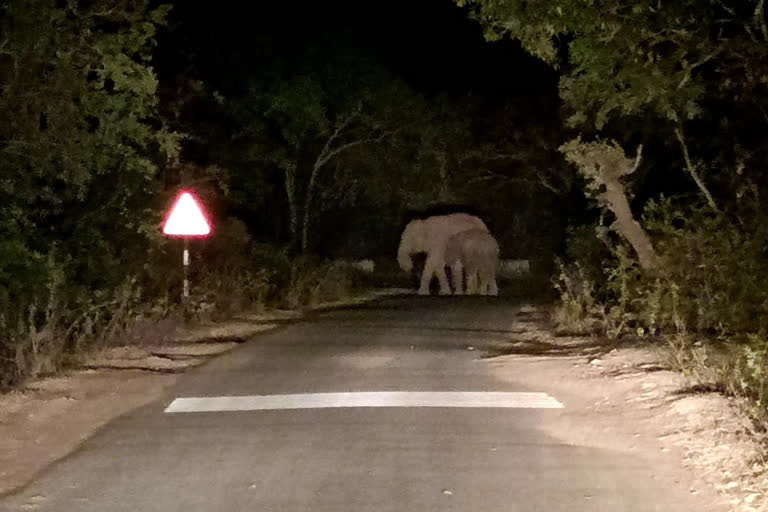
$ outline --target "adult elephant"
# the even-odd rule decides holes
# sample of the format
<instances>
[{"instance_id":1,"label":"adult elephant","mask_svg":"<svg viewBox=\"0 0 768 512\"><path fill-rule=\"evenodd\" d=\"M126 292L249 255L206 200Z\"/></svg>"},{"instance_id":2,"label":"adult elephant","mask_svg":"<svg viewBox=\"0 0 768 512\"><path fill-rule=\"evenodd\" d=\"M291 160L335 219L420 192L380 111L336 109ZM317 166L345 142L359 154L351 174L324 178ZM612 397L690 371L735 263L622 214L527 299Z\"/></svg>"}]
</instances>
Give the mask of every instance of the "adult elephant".
<instances>
[{"instance_id":1,"label":"adult elephant","mask_svg":"<svg viewBox=\"0 0 768 512\"><path fill-rule=\"evenodd\" d=\"M498 242L487 230L479 229L473 229L455 234L448 240L445 253L446 262L452 269L452 275L456 294L463 294L463 277L466 276L466 290L468 294L492 295L497 297L498 293L496 278L499 263L499 249Z\"/></svg>"},{"instance_id":2,"label":"adult elephant","mask_svg":"<svg viewBox=\"0 0 768 512\"><path fill-rule=\"evenodd\" d=\"M455 213L446 215L434 216L423 219L414 219L407 225L402 234L398 251L398 262L402 270L410 272L413 267L411 256L418 253L426 253L427 257L421 279L418 293L422 295L428 295L430 283L433 276L437 276L439 283L441 295L450 295L451 291L445 270L445 251L449 239L457 233L474 229L489 230L480 218L464 213Z\"/></svg>"}]
</instances>

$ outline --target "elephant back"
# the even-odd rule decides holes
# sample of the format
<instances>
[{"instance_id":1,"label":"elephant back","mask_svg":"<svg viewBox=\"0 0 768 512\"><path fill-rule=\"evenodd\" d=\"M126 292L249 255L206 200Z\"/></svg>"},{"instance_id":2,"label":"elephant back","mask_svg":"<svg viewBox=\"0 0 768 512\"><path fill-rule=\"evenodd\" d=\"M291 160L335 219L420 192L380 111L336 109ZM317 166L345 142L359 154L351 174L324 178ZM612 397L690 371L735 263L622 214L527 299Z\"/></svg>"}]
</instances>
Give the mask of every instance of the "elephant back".
<instances>
[{"instance_id":1,"label":"elephant back","mask_svg":"<svg viewBox=\"0 0 768 512\"><path fill-rule=\"evenodd\" d=\"M424 226L425 246L435 248L439 246L445 246L446 242L453 236L462 232L477 229L488 232L486 224L479 218L468 214L461 213L429 217L423 221Z\"/></svg>"}]
</instances>

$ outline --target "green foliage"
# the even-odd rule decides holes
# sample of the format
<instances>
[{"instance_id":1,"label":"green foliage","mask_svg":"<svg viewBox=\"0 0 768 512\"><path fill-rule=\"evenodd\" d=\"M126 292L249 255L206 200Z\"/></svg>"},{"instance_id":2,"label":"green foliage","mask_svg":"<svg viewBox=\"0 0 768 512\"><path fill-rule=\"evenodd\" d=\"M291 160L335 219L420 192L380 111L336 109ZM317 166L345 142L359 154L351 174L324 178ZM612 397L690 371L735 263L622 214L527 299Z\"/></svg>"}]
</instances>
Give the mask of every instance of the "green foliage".
<instances>
[{"instance_id":1,"label":"green foliage","mask_svg":"<svg viewBox=\"0 0 768 512\"><path fill-rule=\"evenodd\" d=\"M750 400L748 411L755 421L758 428L764 432L768 415L768 376L766 372L768 365L768 341L764 333L749 333L725 340L698 340L690 334L676 334L667 338L667 362L669 366L691 376L703 387L745 397Z\"/></svg>"},{"instance_id":2,"label":"green foliage","mask_svg":"<svg viewBox=\"0 0 768 512\"><path fill-rule=\"evenodd\" d=\"M571 236L567 251L575 261L588 270L589 281L596 283L596 292L601 301L609 305L610 332L617 334L641 327L646 331L654 331L658 328L675 332L697 332L723 336L744 332L758 332L768 327L768 291L761 284L768 280L768 265L764 258L768 240L759 227L749 229L729 223L724 214L702 207L684 211L677 208L671 200L663 198L649 203L643 218L657 246L659 263L652 273L644 273L620 241L610 242L610 246L597 243L583 233L591 228L583 227L578 229L582 236ZM596 262L603 266L600 271ZM610 255L605 252L610 247Z\"/></svg>"},{"instance_id":3,"label":"green foliage","mask_svg":"<svg viewBox=\"0 0 768 512\"><path fill-rule=\"evenodd\" d=\"M557 261L557 268L558 272L552 282L559 294L560 302L554 313L553 319L561 332L584 334L592 333L596 327L596 316L599 307L595 295L595 282L591 280L588 274L580 263L565 264L561 261Z\"/></svg>"},{"instance_id":4,"label":"green foliage","mask_svg":"<svg viewBox=\"0 0 768 512\"><path fill-rule=\"evenodd\" d=\"M765 259L768 242L763 223L756 221L754 225L730 223L727 215L703 206L682 209L671 199L662 197L648 204L643 220L655 242L659 263L652 272L643 272L620 240L607 245L597 243L591 238L592 228L583 227L572 231L567 252L574 259L561 270L557 285L562 300L556 312L556 319L565 329L588 332L602 323L601 331L611 337L641 336L662 337L667 340L670 365L696 378L703 385L750 397L764 412L766 403L766 352L768 348L765 333L768 328L768 291L763 284L768 281L768 263ZM594 267L584 266L596 261L602 263L602 272ZM749 219L760 219L758 212L752 212ZM604 251L611 246L610 255Z\"/></svg>"},{"instance_id":5,"label":"green foliage","mask_svg":"<svg viewBox=\"0 0 768 512\"><path fill-rule=\"evenodd\" d=\"M762 411L763 421L768 412L768 341L764 333L751 333L746 335L746 340L738 345L739 349L733 366L734 370L734 376L730 381L733 391L748 396L754 397L757 406L757 410Z\"/></svg>"},{"instance_id":6,"label":"green foliage","mask_svg":"<svg viewBox=\"0 0 768 512\"><path fill-rule=\"evenodd\" d=\"M290 268L289 281L282 297L283 306L293 309L303 306L312 306L324 302L331 302L350 297L355 287L354 272L327 262L323 263L307 256L301 256L292 261Z\"/></svg>"},{"instance_id":7,"label":"green foliage","mask_svg":"<svg viewBox=\"0 0 768 512\"><path fill-rule=\"evenodd\" d=\"M612 255L610 243L606 238L607 229L601 226L594 225L570 226L567 231L565 256L568 262L577 262L586 279L595 284L604 282L604 263L611 259Z\"/></svg>"},{"instance_id":8,"label":"green foliage","mask_svg":"<svg viewBox=\"0 0 768 512\"><path fill-rule=\"evenodd\" d=\"M658 278L668 291L664 295L669 296L674 289L678 296L677 323L699 332L706 331L724 335L739 332L758 332L768 327L768 289L763 285L768 279L768 264L765 260L765 252L768 247L768 238L762 225L736 225L725 214L711 211L703 207L682 210L675 206L672 200L663 197L658 200L649 202L644 217L645 224L653 235L663 263L660 267Z\"/></svg>"},{"instance_id":9,"label":"green foliage","mask_svg":"<svg viewBox=\"0 0 768 512\"><path fill-rule=\"evenodd\" d=\"M455 0L458 5L468 6L491 40L507 36L518 39L527 50L560 70L559 94L568 113L567 126L620 141L584 144L578 137L560 148L568 160L576 164L583 175L586 195L611 210L617 220L611 225L624 239L601 233L599 245L591 236L591 226L570 237L568 248L569 262L561 266L555 283L562 296L557 319L575 330L590 331L592 318L601 320L603 333L613 337L651 334L667 338L673 364L707 385L752 397L760 405L764 422L766 405L766 334L768 326L768 237L764 207L759 203L767 184L760 174L768 147L763 139L752 134L764 132L768 102L768 28L763 0L743 2L692 0L643 3L607 0L540 0ZM681 159L692 182L707 200L706 208L686 196L634 199L631 209L645 210L641 225L631 213L629 188L639 191L638 182L651 175L655 180L646 194L655 195L667 185L678 194L680 188L669 175L670 168L681 167ZM620 146L640 140L652 149L651 166L629 180L625 177L638 168L625 158ZM677 160L670 162L668 149L677 143ZM636 253L628 251L627 239Z\"/></svg>"},{"instance_id":10,"label":"green foliage","mask_svg":"<svg viewBox=\"0 0 768 512\"><path fill-rule=\"evenodd\" d=\"M166 141L173 136L158 127L156 90L157 82L148 63L154 42L155 20L161 21L167 6L151 12L145 2L102 5L98 3L76 9L73 4L58 8L54 2L38 0L31 2L5 2L0 30L5 38L0 65L0 116L7 121L0 126L0 168L4 183L0 191L6 214L39 237L57 237L75 231L94 230L103 226L101 216L116 220L133 232L140 221L134 206L151 192L156 168L152 161L160 145L172 152L176 149ZM51 233L52 218L62 212L80 214L70 223L57 223L61 232ZM111 180L114 186L108 188L92 186L97 180Z\"/></svg>"},{"instance_id":11,"label":"green foliage","mask_svg":"<svg viewBox=\"0 0 768 512\"><path fill-rule=\"evenodd\" d=\"M650 112L654 117L678 123L695 118L702 113L701 102L707 97L749 92L755 102L763 101L754 91L768 84L765 60L768 38L763 13L746 3L731 5L727 2L712 2L693 0L642 5L633 2L541 0L533 3L522 0L457 0L458 5L471 5L475 16L482 24L490 40L506 35L519 39L528 52L563 69L560 85L561 97L571 111L570 123L574 125L594 124L600 129L611 117L634 116Z\"/></svg>"},{"instance_id":12,"label":"green foliage","mask_svg":"<svg viewBox=\"0 0 768 512\"><path fill-rule=\"evenodd\" d=\"M632 167L632 160L627 159L623 149L613 140L598 140L590 142L583 142L580 136L563 144L559 149L567 161L575 165L585 180L585 194L589 197L597 199L602 207L607 203L605 190L614 183L633 173L637 169Z\"/></svg>"},{"instance_id":13,"label":"green foliage","mask_svg":"<svg viewBox=\"0 0 768 512\"><path fill-rule=\"evenodd\" d=\"M37 276L45 276L41 262L54 246L69 282L90 286L115 286L124 279L125 272L115 272L124 256L124 248L139 244L154 219L145 213L157 188L155 159L174 154L173 135L164 130L157 112L156 80L149 64L157 24L161 22L168 7L150 10L146 2L98 2L83 6L37 0L33 2L3 2L0 29L4 39L0 60L0 127L0 227L5 242L0 261L0 275L13 275L16 283L0 282L11 296L19 293L11 289L18 284L29 290L41 290ZM158 153L161 146L169 152L165 156Z\"/></svg>"},{"instance_id":14,"label":"green foliage","mask_svg":"<svg viewBox=\"0 0 768 512\"><path fill-rule=\"evenodd\" d=\"M26 378L43 376L80 363L90 354L108 345L159 343L171 337L176 326L187 320L221 321L244 312L259 312L269 307L296 308L348 298L362 283L357 271L304 256L292 260L284 248L254 242L240 220L229 218L219 222L214 236L204 241L191 243L191 293L187 304L181 305L181 241L160 240L150 248L147 266L114 287L95 289L67 280L67 263L58 260L55 251L41 259L41 288L27 295L18 292L10 299L8 286L0 304L0 389L17 385Z\"/></svg>"},{"instance_id":15,"label":"green foliage","mask_svg":"<svg viewBox=\"0 0 768 512\"><path fill-rule=\"evenodd\" d=\"M244 149L242 157L236 159L235 165L256 170L238 175L245 189L250 189L252 181L281 182L292 243L305 251L309 249L311 232L318 212L325 209L315 203L323 198L325 205L354 200L348 196L361 174L357 165L362 150L369 152L377 146L388 142L406 124L416 98L408 87L368 60L358 56L340 55L328 60L310 52L301 61L304 73L287 76L280 70L269 70L251 81L245 95L233 98L228 102L229 114L235 126L233 140ZM246 209L251 199L236 197ZM379 169L368 165L366 171L380 173Z\"/></svg>"},{"instance_id":16,"label":"green foliage","mask_svg":"<svg viewBox=\"0 0 768 512\"><path fill-rule=\"evenodd\" d=\"M201 243L197 253L193 253L193 261L194 269L191 276L192 285L189 310L199 319L221 320L246 311L263 311L272 297L276 287L274 276L278 270L274 265L266 265L257 258L260 253L259 249L254 243L243 222L234 218L228 218L217 225L215 235Z\"/></svg>"},{"instance_id":17,"label":"green foliage","mask_svg":"<svg viewBox=\"0 0 768 512\"><path fill-rule=\"evenodd\" d=\"M45 373L60 366L83 344L91 344L122 329L138 301L136 254L145 251L159 215L152 201L159 188L157 161L177 156L178 136L165 129L157 111L156 79L150 63L157 27L162 24L169 7L150 8L149 2L69 2L8 0L0 3L0 119L0 275L0 385L16 382L24 375Z\"/></svg>"}]
</instances>

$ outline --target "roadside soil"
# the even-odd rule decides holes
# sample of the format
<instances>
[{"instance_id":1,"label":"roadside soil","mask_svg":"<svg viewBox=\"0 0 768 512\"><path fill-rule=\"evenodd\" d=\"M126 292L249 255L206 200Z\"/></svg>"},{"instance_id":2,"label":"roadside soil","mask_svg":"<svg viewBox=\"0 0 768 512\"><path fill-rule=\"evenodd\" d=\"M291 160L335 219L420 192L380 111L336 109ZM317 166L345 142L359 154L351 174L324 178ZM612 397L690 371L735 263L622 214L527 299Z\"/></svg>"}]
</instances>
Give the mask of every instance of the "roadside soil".
<instances>
[{"instance_id":1,"label":"roadside soil","mask_svg":"<svg viewBox=\"0 0 768 512\"><path fill-rule=\"evenodd\" d=\"M489 365L497 378L524 382L532 388L545 390L567 404L560 421L547 425L548 433L565 443L612 450L625 457L641 457L659 470L652 476L672 485L686 485L692 494L700 494L734 512L768 512L768 473L766 469L766 437L756 432L746 414L746 404L718 393L700 390L693 379L666 368L662 350L648 343L619 346L607 340L577 336L556 336L546 308L524 307L508 327L513 334L478 361Z\"/></svg>"}]
</instances>

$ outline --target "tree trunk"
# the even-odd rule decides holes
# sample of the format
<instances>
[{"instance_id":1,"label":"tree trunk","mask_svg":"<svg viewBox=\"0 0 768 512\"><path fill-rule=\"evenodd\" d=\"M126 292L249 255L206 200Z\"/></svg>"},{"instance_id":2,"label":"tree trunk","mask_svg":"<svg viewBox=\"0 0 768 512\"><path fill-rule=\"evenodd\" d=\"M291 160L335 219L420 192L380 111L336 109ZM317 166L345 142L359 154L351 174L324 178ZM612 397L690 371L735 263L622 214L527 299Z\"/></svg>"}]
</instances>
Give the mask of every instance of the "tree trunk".
<instances>
[{"instance_id":1,"label":"tree trunk","mask_svg":"<svg viewBox=\"0 0 768 512\"><path fill-rule=\"evenodd\" d=\"M560 150L570 162L576 164L580 171L587 181L585 194L598 198L602 206L607 208L615 215L616 219L611 228L622 236L632 247L636 253L642 270L650 270L656 266L657 258L652 242L640 224L635 220L629 205L624 186L621 181L622 177L633 174L641 164L642 144L638 147L636 156L634 160L627 158L623 149L614 141L605 142L601 141L585 143L578 137L561 146Z\"/></svg>"},{"instance_id":2,"label":"tree trunk","mask_svg":"<svg viewBox=\"0 0 768 512\"><path fill-rule=\"evenodd\" d=\"M291 246L295 247L298 241L299 229L298 223L299 221L295 190L296 172L296 165L294 164L285 168L284 171L285 187L289 210L290 233L291 239Z\"/></svg>"},{"instance_id":3,"label":"tree trunk","mask_svg":"<svg viewBox=\"0 0 768 512\"><path fill-rule=\"evenodd\" d=\"M451 198L450 183L450 179L447 166L447 157L444 151L440 151L437 156L437 159L439 163L439 176L440 180L438 194L438 199L442 202L448 202Z\"/></svg>"},{"instance_id":4,"label":"tree trunk","mask_svg":"<svg viewBox=\"0 0 768 512\"><path fill-rule=\"evenodd\" d=\"M302 224L301 229L301 252L307 252L309 243L308 235L311 218L311 208L317 176L319 172L320 168L317 164L313 167L307 187L304 203Z\"/></svg>"},{"instance_id":5,"label":"tree trunk","mask_svg":"<svg viewBox=\"0 0 768 512\"><path fill-rule=\"evenodd\" d=\"M656 254L650 239L641 226L634 218L629 205L623 185L616 179L605 181L606 189L603 196L617 220L612 224L612 228L628 241L635 251L642 269L647 270L654 268L656 264Z\"/></svg>"},{"instance_id":6,"label":"tree trunk","mask_svg":"<svg viewBox=\"0 0 768 512\"><path fill-rule=\"evenodd\" d=\"M697 171L690 158L681 125L679 125L674 131L681 146L687 170L703 195L704 195L709 205L713 210L718 211L718 209L713 197L702 180Z\"/></svg>"}]
</instances>

